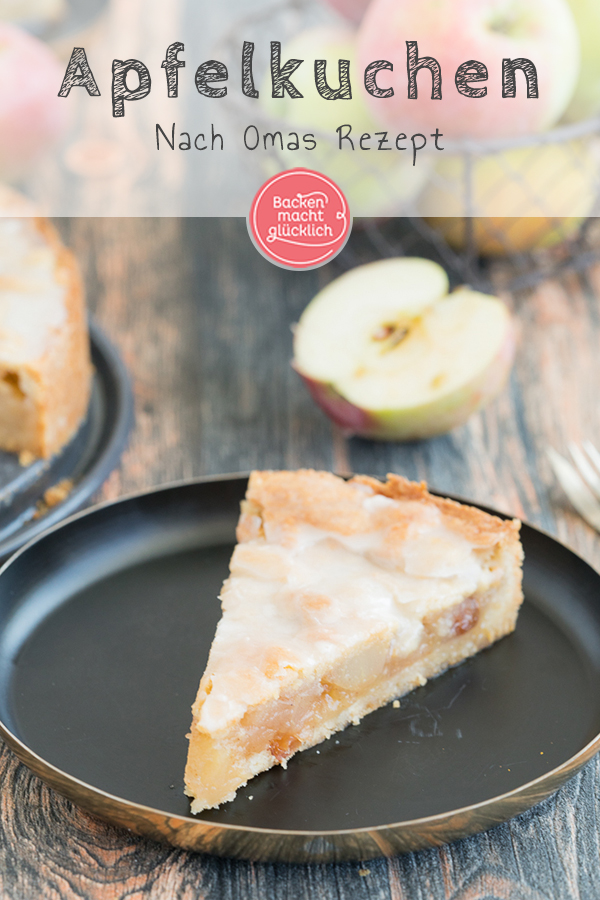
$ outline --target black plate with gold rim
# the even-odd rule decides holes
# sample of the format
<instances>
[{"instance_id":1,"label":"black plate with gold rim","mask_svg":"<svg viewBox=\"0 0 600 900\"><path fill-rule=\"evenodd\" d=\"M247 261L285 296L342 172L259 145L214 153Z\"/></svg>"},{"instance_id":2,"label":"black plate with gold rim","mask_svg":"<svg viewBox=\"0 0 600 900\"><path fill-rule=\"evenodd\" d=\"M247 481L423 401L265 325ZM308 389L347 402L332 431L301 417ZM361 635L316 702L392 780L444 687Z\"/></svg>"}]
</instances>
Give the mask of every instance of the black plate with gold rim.
<instances>
[{"instance_id":1,"label":"black plate with gold rim","mask_svg":"<svg viewBox=\"0 0 600 900\"><path fill-rule=\"evenodd\" d=\"M37 459L24 466L20 464L18 455L0 450L0 559L4 560L13 552L46 529L75 512L96 492L117 464L126 444L133 421L133 396L128 375L117 351L100 329L92 322L89 327L91 356L94 372L90 401L85 418L69 443L50 459ZM67 480L72 486L58 505L48 506L44 500L46 490Z\"/></svg>"},{"instance_id":2,"label":"black plate with gold rim","mask_svg":"<svg viewBox=\"0 0 600 900\"><path fill-rule=\"evenodd\" d=\"M0 573L0 731L19 757L47 782L93 813L146 835L192 849L254 860L318 861L360 859L443 843L488 828L526 809L554 791L600 748L600 576L570 550L528 525L523 526L525 602L514 634L403 698L400 709L387 706L315 748L293 757L286 771L278 767L251 781L231 804L193 818L182 789L190 711L220 612L217 596L228 565L239 507L248 480L241 475L171 485L90 510L52 529L20 551Z\"/></svg>"}]
</instances>

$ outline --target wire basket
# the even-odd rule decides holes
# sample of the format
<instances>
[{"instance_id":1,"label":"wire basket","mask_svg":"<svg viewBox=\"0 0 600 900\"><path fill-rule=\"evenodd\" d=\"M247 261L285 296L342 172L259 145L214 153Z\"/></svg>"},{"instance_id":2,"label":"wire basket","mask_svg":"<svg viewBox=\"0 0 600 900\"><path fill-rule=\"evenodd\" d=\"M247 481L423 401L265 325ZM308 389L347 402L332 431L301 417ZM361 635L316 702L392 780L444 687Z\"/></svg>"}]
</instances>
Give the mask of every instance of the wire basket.
<instances>
[{"instance_id":1,"label":"wire basket","mask_svg":"<svg viewBox=\"0 0 600 900\"><path fill-rule=\"evenodd\" d=\"M337 261L345 268L378 256L413 254L430 255L442 262L458 281L486 290L491 286L491 259L501 258L509 264L493 266L495 284L499 276L507 289L525 288L569 268L584 269L600 258L600 230L595 221L600 209L600 117L554 128L546 132L511 139L444 141L444 154L424 151L421 173L415 178L416 167L374 165L372 155L357 153L341 167L336 135L311 127L322 149L318 155L288 152L282 144L261 147L258 154L246 153L245 158L262 179L298 165L317 169L333 177L346 194L352 211L360 215L361 238L350 242ZM267 35L284 43L308 28L335 23L335 14L313 0L284 0L239 21L224 39L218 51L235 64L243 40L254 40L260 47ZM248 121L250 103L256 133L285 134L293 125L289 119L275 118L265 107L231 92L228 107L238 124Z\"/></svg>"}]
</instances>

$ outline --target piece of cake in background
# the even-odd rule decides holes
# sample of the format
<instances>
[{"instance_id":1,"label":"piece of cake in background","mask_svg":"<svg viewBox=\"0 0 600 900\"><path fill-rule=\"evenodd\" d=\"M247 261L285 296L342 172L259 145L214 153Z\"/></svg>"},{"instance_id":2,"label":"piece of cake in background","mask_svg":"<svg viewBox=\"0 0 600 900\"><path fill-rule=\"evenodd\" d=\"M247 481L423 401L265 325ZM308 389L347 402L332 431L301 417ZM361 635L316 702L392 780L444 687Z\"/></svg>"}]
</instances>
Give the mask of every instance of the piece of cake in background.
<instances>
[{"instance_id":1,"label":"piece of cake in background","mask_svg":"<svg viewBox=\"0 0 600 900\"><path fill-rule=\"evenodd\" d=\"M0 217L0 449L47 458L58 452L76 432L86 412L90 394L92 372L84 297L80 276L73 256L62 244L51 224L43 219Z\"/></svg>"}]
</instances>

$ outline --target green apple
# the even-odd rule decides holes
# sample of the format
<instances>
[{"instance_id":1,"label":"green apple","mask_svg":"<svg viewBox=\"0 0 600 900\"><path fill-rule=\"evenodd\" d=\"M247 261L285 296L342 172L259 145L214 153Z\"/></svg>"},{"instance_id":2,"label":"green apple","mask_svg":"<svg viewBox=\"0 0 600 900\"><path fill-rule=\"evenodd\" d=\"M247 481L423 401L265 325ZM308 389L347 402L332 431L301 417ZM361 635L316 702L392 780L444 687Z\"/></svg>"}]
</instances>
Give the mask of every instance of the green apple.
<instances>
[{"instance_id":1,"label":"green apple","mask_svg":"<svg viewBox=\"0 0 600 900\"><path fill-rule=\"evenodd\" d=\"M514 330L511 314L500 300L463 287L449 294L445 270L432 261L415 258L393 258L354 268L326 286L306 308L294 332L294 366L303 378L314 399L335 422L350 433L382 440L413 440L440 434L464 423L468 417L499 392L508 376L514 353Z\"/></svg>"},{"instance_id":2,"label":"green apple","mask_svg":"<svg viewBox=\"0 0 600 900\"><path fill-rule=\"evenodd\" d=\"M580 120L600 114L600 3L596 0L568 0L572 12L579 32L581 51L581 64L579 76L575 91L564 118L568 123Z\"/></svg>"},{"instance_id":3,"label":"green apple","mask_svg":"<svg viewBox=\"0 0 600 900\"><path fill-rule=\"evenodd\" d=\"M266 79L260 94L262 107L269 117L269 130L279 129L284 135L284 149L278 152L278 158L285 168L302 166L322 172L335 180L347 197L353 215L364 216L397 215L403 213L424 187L431 167L430 158L419 159L417 165L413 166L412 153L407 150L377 150L378 140L374 135L383 130L374 120L364 101L364 92L355 60L355 33L348 25L317 26L300 33L282 47L282 58L305 60L290 79L304 97L293 99L286 93L282 99L272 99L270 78ZM339 86L338 59L350 60L351 99L325 100L317 91L314 78L314 59L326 59L328 84L334 89ZM353 151L347 141L339 150L337 126L352 125ZM303 133L313 133L317 146L310 151L302 142ZM359 150L360 136L366 133L371 135L370 150ZM300 149L289 149L290 140L286 138L292 131L299 136Z\"/></svg>"},{"instance_id":4,"label":"green apple","mask_svg":"<svg viewBox=\"0 0 600 900\"><path fill-rule=\"evenodd\" d=\"M461 157L448 157L438 164L428 186L419 199L419 213L457 249L463 249L466 243L466 215L473 215L472 232L476 247L482 255L498 255L522 252L553 245L574 235L583 219L591 214L598 191L599 168L594 148L589 141L582 140L531 146L473 159L470 206L466 207L465 162Z\"/></svg>"}]
</instances>

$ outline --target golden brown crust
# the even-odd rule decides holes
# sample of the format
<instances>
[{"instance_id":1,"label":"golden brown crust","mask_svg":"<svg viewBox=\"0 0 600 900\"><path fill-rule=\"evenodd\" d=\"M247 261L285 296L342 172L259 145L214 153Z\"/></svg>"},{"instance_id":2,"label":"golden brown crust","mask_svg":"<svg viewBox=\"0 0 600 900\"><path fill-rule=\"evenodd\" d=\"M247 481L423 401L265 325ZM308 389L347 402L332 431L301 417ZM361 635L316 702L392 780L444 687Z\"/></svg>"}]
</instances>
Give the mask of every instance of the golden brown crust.
<instances>
[{"instance_id":1,"label":"golden brown crust","mask_svg":"<svg viewBox=\"0 0 600 900\"><path fill-rule=\"evenodd\" d=\"M355 476L351 482L367 485L375 492L396 500L410 500L434 504L444 516L446 526L461 534L477 547L493 546L503 536L508 538L519 534L521 524L519 520L504 520L471 506L459 503L448 498L439 497L429 493L426 482L417 483L395 474L388 474L387 484L368 476Z\"/></svg>"},{"instance_id":2,"label":"golden brown crust","mask_svg":"<svg viewBox=\"0 0 600 900\"><path fill-rule=\"evenodd\" d=\"M255 471L251 473L246 499L264 522L276 524L284 529L294 527L299 521L319 528L326 528L347 535L365 530L369 524L369 515L360 509L354 497L350 496L344 480L328 472L309 470L296 471ZM244 540L245 520L237 540Z\"/></svg>"},{"instance_id":3,"label":"golden brown crust","mask_svg":"<svg viewBox=\"0 0 600 900\"><path fill-rule=\"evenodd\" d=\"M56 278L67 286L66 300L67 322L57 340L53 341L41 364L45 402L41 418L42 441L40 456L49 457L55 453L71 439L86 412L90 398L92 370L83 286L79 270L72 252L60 245L57 253Z\"/></svg>"},{"instance_id":4,"label":"golden brown crust","mask_svg":"<svg viewBox=\"0 0 600 900\"><path fill-rule=\"evenodd\" d=\"M363 509L361 494L350 494L345 480L330 473L311 470L293 471L256 471L251 474L246 499L247 505L243 512L238 529L238 542L255 538L261 522L274 524L286 531L293 530L300 522L346 535L361 533L370 528L388 525L397 518L399 528L406 526L407 511L383 511L375 518ZM393 499L433 505L442 513L445 526L460 534L479 548L490 547L502 540L517 537L520 527L518 520L503 520L476 508L430 494L425 483L414 483L399 475L389 474L387 483L368 476L356 476L348 483L363 486L373 492Z\"/></svg>"}]
</instances>

